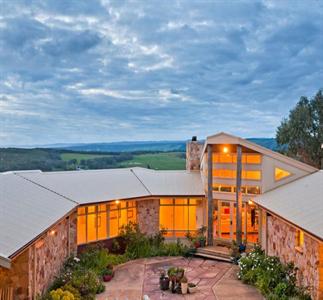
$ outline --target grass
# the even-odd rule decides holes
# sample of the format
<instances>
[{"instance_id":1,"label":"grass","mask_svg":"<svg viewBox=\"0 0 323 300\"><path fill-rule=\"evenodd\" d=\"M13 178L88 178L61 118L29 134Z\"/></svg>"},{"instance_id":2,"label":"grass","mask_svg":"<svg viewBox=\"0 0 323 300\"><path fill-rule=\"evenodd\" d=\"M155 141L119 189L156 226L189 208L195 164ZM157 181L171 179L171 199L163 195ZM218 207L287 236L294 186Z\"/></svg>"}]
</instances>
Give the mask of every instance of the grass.
<instances>
[{"instance_id":1,"label":"grass","mask_svg":"<svg viewBox=\"0 0 323 300\"><path fill-rule=\"evenodd\" d=\"M151 169L162 170L181 170L185 169L185 154L177 152L167 152L165 153L159 153L145 154L135 155L133 159L128 161L122 162L120 166L127 167L134 167L138 166L143 167L150 167Z\"/></svg>"},{"instance_id":2,"label":"grass","mask_svg":"<svg viewBox=\"0 0 323 300\"><path fill-rule=\"evenodd\" d=\"M76 159L79 164L81 160L86 160L90 159L106 157L110 157L112 155L102 154L96 154L78 153L62 153L61 155L61 159L64 161L68 161L74 159Z\"/></svg>"}]
</instances>

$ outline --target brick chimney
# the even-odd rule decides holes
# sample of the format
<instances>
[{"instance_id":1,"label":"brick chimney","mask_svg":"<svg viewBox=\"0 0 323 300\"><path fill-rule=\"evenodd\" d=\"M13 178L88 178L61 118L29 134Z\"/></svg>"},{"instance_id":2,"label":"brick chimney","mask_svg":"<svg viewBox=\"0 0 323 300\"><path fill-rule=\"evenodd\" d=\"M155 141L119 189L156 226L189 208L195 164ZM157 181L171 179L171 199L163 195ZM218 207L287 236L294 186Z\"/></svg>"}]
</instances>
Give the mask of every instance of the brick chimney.
<instances>
[{"instance_id":1,"label":"brick chimney","mask_svg":"<svg viewBox=\"0 0 323 300\"><path fill-rule=\"evenodd\" d=\"M203 144L199 143L196 136L193 136L191 141L188 141L186 145L186 170L189 171L195 171L200 170L200 161Z\"/></svg>"}]
</instances>

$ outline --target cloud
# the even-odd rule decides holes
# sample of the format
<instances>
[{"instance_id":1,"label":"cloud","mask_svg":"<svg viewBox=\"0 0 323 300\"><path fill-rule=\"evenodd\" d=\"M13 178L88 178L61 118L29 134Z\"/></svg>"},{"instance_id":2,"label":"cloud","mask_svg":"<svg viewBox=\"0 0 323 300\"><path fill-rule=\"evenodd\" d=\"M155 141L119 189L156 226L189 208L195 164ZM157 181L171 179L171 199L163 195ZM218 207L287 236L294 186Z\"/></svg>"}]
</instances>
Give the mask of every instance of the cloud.
<instances>
[{"instance_id":1,"label":"cloud","mask_svg":"<svg viewBox=\"0 0 323 300\"><path fill-rule=\"evenodd\" d=\"M1 66L0 89L0 135L2 144L40 144L60 142L80 142L126 140L185 139L193 135L204 137L218 131L225 131L248 137L274 136L276 128L301 95L311 96L322 86L323 70L323 4L318 1L302 2L254 1L224 2L172 1L86 1L41 0L25 1L3 2L0 20L0 56Z\"/></svg>"}]
</instances>

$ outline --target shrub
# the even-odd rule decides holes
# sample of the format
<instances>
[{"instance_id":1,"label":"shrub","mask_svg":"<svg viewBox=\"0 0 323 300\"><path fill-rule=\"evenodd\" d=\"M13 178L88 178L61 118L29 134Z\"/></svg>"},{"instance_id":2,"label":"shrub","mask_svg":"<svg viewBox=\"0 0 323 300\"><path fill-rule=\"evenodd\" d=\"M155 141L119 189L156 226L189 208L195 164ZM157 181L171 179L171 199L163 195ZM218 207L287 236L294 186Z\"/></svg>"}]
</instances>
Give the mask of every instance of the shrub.
<instances>
[{"instance_id":1,"label":"shrub","mask_svg":"<svg viewBox=\"0 0 323 300\"><path fill-rule=\"evenodd\" d=\"M308 295L304 290L297 287L296 282L296 269L292 263L286 264L281 263L278 257L267 256L259 246L256 246L254 250L248 255L240 259L238 277L240 279L245 283L256 286L267 299L275 300L276 299L290 299L290 297L306 297L304 299L310 299Z\"/></svg>"},{"instance_id":2,"label":"shrub","mask_svg":"<svg viewBox=\"0 0 323 300\"><path fill-rule=\"evenodd\" d=\"M93 246L88 246L86 250L80 255L80 264L81 268L91 270L95 272L96 274L100 274L106 267L110 262L111 259L108 251L102 247L97 245Z\"/></svg>"},{"instance_id":3,"label":"shrub","mask_svg":"<svg viewBox=\"0 0 323 300\"><path fill-rule=\"evenodd\" d=\"M72 276L71 285L75 288L80 292L82 299L84 295L85 296L94 295L100 291L100 288L101 282L97 274L92 270L79 270L75 272L74 272Z\"/></svg>"},{"instance_id":4,"label":"shrub","mask_svg":"<svg viewBox=\"0 0 323 300\"><path fill-rule=\"evenodd\" d=\"M51 291L50 294L51 299L54 300L73 300L75 299L73 294L71 292L67 291L65 291L59 288L59 289Z\"/></svg>"},{"instance_id":5,"label":"shrub","mask_svg":"<svg viewBox=\"0 0 323 300\"><path fill-rule=\"evenodd\" d=\"M125 255L128 259L133 259L146 257L161 256L173 256L184 255L188 248L181 244L179 240L175 243L164 243L164 229L155 235L147 236L141 232L138 225L134 223L129 223L128 225L124 225L121 229L121 236L124 240L126 244L126 248Z\"/></svg>"}]
</instances>

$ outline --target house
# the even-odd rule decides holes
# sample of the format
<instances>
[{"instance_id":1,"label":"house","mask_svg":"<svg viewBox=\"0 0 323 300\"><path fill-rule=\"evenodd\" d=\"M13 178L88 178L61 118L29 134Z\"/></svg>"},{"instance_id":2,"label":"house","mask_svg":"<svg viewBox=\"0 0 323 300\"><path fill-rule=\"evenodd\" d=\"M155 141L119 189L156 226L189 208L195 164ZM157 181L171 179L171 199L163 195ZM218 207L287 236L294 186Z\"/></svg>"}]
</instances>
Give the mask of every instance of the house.
<instances>
[{"instance_id":1,"label":"house","mask_svg":"<svg viewBox=\"0 0 323 300\"><path fill-rule=\"evenodd\" d=\"M259 207L259 211L262 221L262 238L261 243L268 255L277 256L284 262L293 262L299 270L298 275L298 279L301 285L307 287L312 287L312 292L313 298L323 299L323 170L314 173L296 180L279 188L270 191L259 197L255 200Z\"/></svg>"},{"instance_id":2,"label":"house","mask_svg":"<svg viewBox=\"0 0 323 300\"><path fill-rule=\"evenodd\" d=\"M223 243L240 238L250 243L261 243L268 253L284 256L286 245L279 244L275 241L276 219L282 222L279 230L292 224L305 232L305 242L311 233L319 247L313 246L306 262L316 263L313 271L302 271L318 274L313 277L313 297L317 297L323 289L322 282L323 277L319 270L322 263L322 236L297 224L294 219L289 220L288 205L280 215L280 206L266 207L269 197L275 198L277 192L320 173L317 169L243 139L224 133L220 133L207 138L203 144L194 139L187 143L186 160L186 171L158 171L141 168L56 172L26 171L1 173L0 178L0 288L12 288L17 299L30 299L43 292L59 270L65 258L90 243L102 242L108 247L112 244L113 238L117 237L121 226L131 221L137 222L141 230L148 234L153 234L164 228L167 228L167 239L183 238L188 231L194 232L203 225L208 225L208 244ZM323 214L322 203L313 217L306 219L315 227L319 228L318 214ZM316 205L320 204L320 195L316 194ZM293 201L285 197L277 197L283 201Z\"/></svg>"}]
</instances>

